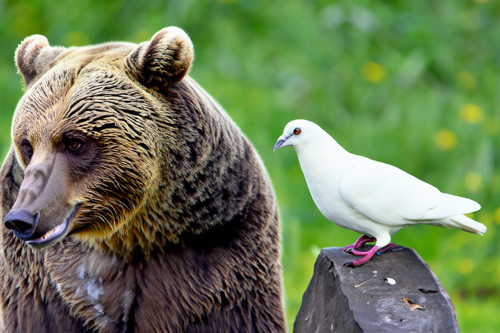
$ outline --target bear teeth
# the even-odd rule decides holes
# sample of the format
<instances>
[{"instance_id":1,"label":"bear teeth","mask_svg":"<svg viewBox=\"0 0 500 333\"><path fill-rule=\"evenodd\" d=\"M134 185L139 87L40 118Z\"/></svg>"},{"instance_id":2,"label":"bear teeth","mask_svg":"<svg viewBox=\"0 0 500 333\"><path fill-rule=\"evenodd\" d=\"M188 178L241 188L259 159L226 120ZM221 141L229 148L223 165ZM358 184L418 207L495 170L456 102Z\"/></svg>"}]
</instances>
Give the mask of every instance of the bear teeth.
<instances>
[{"instance_id":1,"label":"bear teeth","mask_svg":"<svg viewBox=\"0 0 500 333\"><path fill-rule=\"evenodd\" d=\"M57 233L62 229L62 225L59 225L45 233L41 238L41 240L44 240Z\"/></svg>"}]
</instances>

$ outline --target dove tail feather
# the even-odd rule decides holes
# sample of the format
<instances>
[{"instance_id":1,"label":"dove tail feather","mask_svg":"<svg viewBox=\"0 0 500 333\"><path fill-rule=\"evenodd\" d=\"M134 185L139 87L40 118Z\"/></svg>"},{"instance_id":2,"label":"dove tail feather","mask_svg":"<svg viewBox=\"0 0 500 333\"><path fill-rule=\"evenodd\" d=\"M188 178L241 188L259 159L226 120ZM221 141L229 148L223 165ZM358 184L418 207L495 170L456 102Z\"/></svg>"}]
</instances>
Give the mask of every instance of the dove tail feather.
<instances>
[{"instance_id":1,"label":"dove tail feather","mask_svg":"<svg viewBox=\"0 0 500 333\"><path fill-rule=\"evenodd\" d=\"M440 219L454 215L458 216L461 214L470 213L478 210L482 207L478 203L470 199L457 196L445 193L441 193L441 202L435 207L427 212L421 219Z\"/></svg>"},{"instance_id":2,"label":"dove tail feather","mask_svg":"<svg viewBox=\"0 0 500 333\"><path fill-rule=\"evenodd\" d=\"M464 215L457 215L448 218L448 220L457 226L454 227L464 231L477 234L482 235L486 232L487 228L486 226Z\"/></svg>"}]
</instances>

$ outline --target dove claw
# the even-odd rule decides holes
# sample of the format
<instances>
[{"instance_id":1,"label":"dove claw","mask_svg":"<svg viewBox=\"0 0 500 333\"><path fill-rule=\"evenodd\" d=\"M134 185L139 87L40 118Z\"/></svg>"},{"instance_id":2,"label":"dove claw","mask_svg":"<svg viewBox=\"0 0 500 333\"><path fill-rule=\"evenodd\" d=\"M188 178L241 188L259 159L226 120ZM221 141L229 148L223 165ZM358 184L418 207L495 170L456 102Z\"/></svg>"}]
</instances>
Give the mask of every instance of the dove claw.
<instances>
[{"instance_id":1,"label":"dove claw","mask_svg":"<svg viewBox=\"0 0 500 333\"><path fill-rule=\"evenodd\" d=\"M349 267L354 268L355 266L353 261L348 261L344 263L343 266L345 267Z\"/></svg>"},{"instance_id":2,"label":"dove claw","mask_svg":"<svg viewBox=\"0 0 500 333\"><path fill-rule=\"evenodd\" d=\"M348 246L347 248L346 246L343 250L343 252L348 253L352 253L353 249L352 246Z\"/></svg>"}]
</instances>

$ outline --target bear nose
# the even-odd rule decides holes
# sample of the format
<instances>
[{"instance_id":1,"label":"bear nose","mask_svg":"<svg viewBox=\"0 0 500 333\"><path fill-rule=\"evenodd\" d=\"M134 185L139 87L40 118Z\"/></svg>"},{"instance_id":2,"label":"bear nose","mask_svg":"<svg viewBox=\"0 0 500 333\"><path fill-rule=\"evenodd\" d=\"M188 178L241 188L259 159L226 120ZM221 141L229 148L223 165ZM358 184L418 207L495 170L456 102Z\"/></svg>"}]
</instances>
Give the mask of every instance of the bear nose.
<instances>
[{"instance_id":1,"label":"bear nose","mask_svg":"<svg viewBox=\"0 0 500 333\"><path fill-rule=\"evenodd\" d=\"M23 209L15 210L8 213L4 220L4 223L7 228L13 231L15 235L23 240L29 239L34 233L36 229L38 222L39 214L38 212L34 215Z\"/></svg>"}]
</instances>

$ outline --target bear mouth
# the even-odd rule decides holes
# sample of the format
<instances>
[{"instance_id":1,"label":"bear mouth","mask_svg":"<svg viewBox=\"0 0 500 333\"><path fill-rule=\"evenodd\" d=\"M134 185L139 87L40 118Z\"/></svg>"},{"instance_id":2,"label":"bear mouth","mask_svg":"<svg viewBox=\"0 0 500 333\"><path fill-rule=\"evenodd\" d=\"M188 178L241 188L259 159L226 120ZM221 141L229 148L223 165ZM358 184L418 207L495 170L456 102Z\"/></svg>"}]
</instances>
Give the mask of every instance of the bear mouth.
<instances>
[{"instance_id":1,"label":"bear mouth","mask_svg":"<svg viewBox=\"0 0 500 333\"><path fill-rule=\"evenodd\" d=\"M44 248L53 245L58 242L62 240L69 232L71 228L72 222L82 203L75 204L72 210L64 220L62 223L53 228L46 232L41 235L38 235L33 238L25 241L31 247L38 249Z\"/></svg>"}]
</instances>

